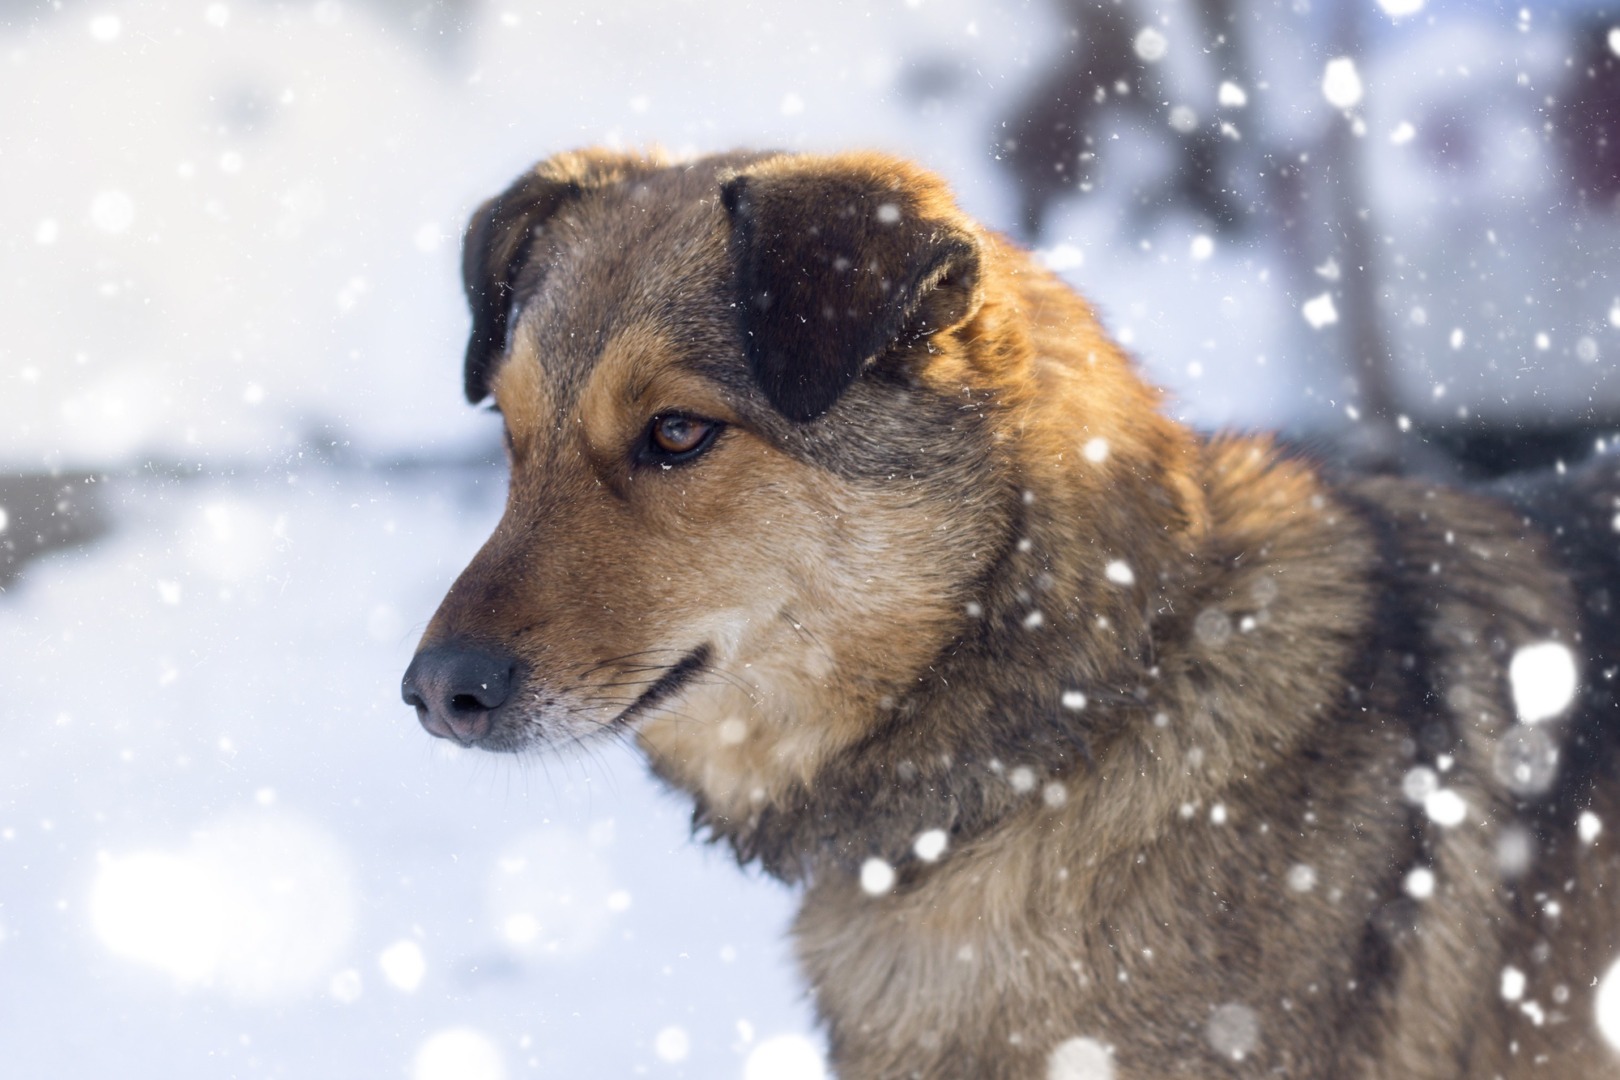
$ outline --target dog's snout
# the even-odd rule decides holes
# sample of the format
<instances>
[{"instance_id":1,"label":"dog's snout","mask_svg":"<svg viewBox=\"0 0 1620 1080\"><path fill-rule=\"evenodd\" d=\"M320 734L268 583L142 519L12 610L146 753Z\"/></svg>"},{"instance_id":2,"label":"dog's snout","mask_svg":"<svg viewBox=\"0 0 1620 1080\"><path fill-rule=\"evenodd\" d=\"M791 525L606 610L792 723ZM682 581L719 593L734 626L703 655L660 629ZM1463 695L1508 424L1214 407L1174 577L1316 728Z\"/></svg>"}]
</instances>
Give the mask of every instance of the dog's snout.
<instances>
[{"instance_id":1,"label":"dog's snout","mask_svg":"<svg viewBox=\"0 0 1620 1080\"><path fill-rule=\"evenodd\" d=\"M493 713L509 698L515 682L517 663L511 655L486 647L447 643L420 651L409 666L402 681L402 699L417 710L419 720L428 733L464 744L472 744L490 732Z\"/></svg>"}]
</instances>

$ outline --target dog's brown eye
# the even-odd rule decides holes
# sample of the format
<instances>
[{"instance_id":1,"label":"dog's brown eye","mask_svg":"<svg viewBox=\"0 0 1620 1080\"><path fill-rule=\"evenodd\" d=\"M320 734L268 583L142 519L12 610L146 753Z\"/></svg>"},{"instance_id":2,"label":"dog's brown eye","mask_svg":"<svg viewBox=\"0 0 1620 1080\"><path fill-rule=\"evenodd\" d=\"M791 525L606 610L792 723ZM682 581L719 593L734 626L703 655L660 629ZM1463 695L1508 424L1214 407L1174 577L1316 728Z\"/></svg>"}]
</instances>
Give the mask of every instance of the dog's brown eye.
<instances>
[{"instance_id":1,"label":"dog's brown eye","mask_svg":"<svg viewBox=\"0 0 1620 1080\"><path fill-rule=\"evenodd\" d=\"M715 422L677 414L654 417L649 430L648 447L651 457L663 463L679 461L695 456L708 446L721 425Z\"/></svg>"}]
</instances>

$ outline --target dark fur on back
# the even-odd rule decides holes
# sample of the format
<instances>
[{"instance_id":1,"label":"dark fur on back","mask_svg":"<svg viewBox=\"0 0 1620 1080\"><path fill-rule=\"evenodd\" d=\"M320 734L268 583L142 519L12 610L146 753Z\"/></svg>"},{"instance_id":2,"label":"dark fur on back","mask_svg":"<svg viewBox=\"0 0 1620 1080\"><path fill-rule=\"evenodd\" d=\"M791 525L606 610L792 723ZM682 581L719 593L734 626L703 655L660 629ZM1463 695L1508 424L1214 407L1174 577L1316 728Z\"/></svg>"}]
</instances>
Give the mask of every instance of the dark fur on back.
<instances>
[{"instance_id":1,"label":"dark fur on back","mask_svg":"<svg viewBox=\"0 0 1620 1080\"><path fill-rule=\"evenodd\" d=\"M481 210L468 232L469 397L492 393L506 421L514 477L507 513L424 634L422 657L495 670L500 694L450 693L455 673L408 676L407 693L432 731L507 751L632 729L658 775L693 797L701 830L806 892L793 934L841 1077L1589 1077L1620 1066L1592 1020L1598 982L1620 952L1616 676L1620 674L1620 471L1608 456L1572 472L1464 492L1410 480L1341 478L1261 437L1202 437L1171 421L1078 295L962 215L936 177L883 155L730 155L687 162L595 151L550 158ZM1580 694L1535 715L1508 673L1521 658L1574 666ZM656 440L669 417L708 433L698 449L660 458Z\"/></svg>"}]
</instances>

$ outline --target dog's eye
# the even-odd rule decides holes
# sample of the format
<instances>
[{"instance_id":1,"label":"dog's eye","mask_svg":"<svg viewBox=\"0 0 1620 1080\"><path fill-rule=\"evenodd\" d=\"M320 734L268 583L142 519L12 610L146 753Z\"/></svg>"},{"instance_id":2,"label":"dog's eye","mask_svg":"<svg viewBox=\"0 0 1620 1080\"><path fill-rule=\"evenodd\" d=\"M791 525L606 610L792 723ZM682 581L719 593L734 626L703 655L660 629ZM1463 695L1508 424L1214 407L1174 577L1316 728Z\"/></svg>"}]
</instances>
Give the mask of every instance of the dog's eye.
<instances>
[{"instance_id":1,"label":"dog's eye","mask_svg":"<svg viewBox=\"0 0 1620 1080\"><path fill-rule=\"evenodd\" d=\"M662 464L670 464L694 457L706 449L712 442L722 425L716 422L678 414L655 416L649 427L646 445L648 458Z\"/></svg>"}]
</instances>

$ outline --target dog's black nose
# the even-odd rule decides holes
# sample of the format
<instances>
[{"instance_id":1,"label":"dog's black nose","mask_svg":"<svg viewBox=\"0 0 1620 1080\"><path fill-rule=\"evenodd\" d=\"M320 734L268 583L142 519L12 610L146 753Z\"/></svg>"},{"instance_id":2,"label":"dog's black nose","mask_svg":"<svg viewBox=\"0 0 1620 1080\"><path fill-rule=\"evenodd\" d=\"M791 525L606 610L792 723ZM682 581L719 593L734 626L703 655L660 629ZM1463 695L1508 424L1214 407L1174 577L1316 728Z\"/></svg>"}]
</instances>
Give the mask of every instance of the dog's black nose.
<instances>
[{"instance_id":1,"label":"dog's black nose","mask_svg":"<svg viewBox=\"0 0 1620 1080\"><path fill-rule=\"evenodd\" d=\"M511 655L484 647L462 644L443 644L418 652L401 681L403 701L416 709L420 723L431 734L467 745L475 742L490 731L493 712L506 701L514 685L517 662Z\"/></svg>"}]
</instances>

